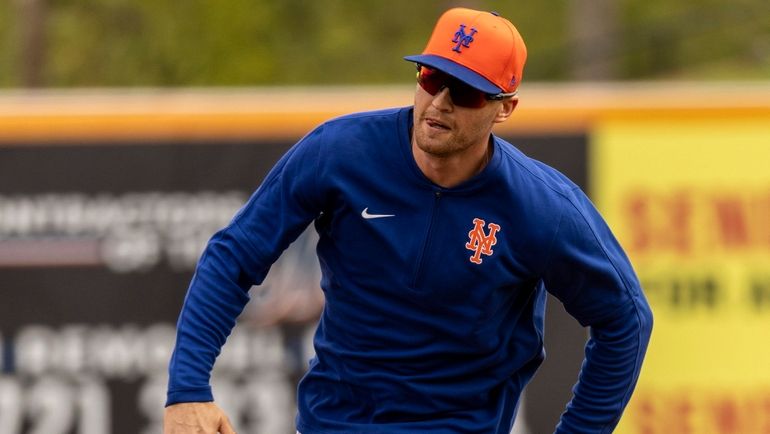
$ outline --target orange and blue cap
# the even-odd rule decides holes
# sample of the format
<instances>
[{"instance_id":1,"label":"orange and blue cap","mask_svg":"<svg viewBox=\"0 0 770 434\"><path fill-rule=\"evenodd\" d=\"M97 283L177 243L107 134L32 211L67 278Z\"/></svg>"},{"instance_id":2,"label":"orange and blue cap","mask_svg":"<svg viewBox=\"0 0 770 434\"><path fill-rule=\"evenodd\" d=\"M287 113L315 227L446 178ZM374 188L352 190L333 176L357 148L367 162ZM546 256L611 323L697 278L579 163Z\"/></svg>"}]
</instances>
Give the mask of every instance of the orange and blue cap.
<instances>
[{"instance_id":1,"label":"orange and blue cap","mask_svg":"<svg viewBox=\"0 0 770 434\"><path fill-rule=\"evenodd\" d=\"M521 82L527 51L523 39L514 25L508 20L493 12L486 12L463 8L454 8L447 11L440 17L422 54L407 56L403 59L440 70L487 94L514 93Z\"/></svg>"}]
</instances>

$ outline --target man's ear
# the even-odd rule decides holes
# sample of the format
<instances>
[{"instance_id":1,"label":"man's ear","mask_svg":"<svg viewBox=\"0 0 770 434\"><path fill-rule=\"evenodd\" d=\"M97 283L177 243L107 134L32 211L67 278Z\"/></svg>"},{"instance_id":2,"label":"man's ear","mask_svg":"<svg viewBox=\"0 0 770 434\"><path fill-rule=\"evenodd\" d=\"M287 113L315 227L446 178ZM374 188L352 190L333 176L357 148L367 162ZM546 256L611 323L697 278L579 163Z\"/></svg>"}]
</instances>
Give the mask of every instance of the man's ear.
<instances>
[{"instance_id":1,"label":"man's ear","mask_svg":"<svg viewBox=\"0 0 770 434\"><path fill-rule=\"evenodd\" d=\"M509 118L517 106L518 102L518 97L513 97L504 99L501 104L497 115L493 122L498 123L503 122Z\"/></svg>"}]
</instances>

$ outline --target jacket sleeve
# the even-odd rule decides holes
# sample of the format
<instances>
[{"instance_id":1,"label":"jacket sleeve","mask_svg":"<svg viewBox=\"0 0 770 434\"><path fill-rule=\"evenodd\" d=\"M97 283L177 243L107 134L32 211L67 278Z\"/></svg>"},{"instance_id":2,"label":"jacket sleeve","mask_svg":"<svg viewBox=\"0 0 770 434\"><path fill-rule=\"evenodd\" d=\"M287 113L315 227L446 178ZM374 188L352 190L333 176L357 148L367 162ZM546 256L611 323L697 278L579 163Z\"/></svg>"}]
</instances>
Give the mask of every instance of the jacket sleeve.
<instances>
[{"instance_id":1,"label":"jacket sleeve","mask_svg":"<svg viewBox=\"0 0 770 434\"><path fill-rule=\"evenodd\" d=\"M563 302L566 310L584 326L590 327L590 336L585 348L585 356L577 383L573 389L573 396L561 418L555 433L610 433L617 424L633 392L651 334L652 324L652 313L629 261L619 244L604 221L585 195L576 188L567 200L551 250L544 280L547 289Z\"/></svg>"},{"instance_id":2,"label":"jacket sleeve","mask_svg":"<svg viewBox=\"0 0 770 434\"><path fill-rule=\"evenodd\" d=\"M182 402L212 401L213 397L209 381L214 362L249 298L248 293L251 286L261 284L271 266L283 252L321 212L322 204L319 170L323 131L321 126L290 149L276 164L253 195L227 226L215 234L208 243L198 263L186 295L178 321L175 347L169 365L169 380L166 405Z\"/></svg>"}]
</instances>

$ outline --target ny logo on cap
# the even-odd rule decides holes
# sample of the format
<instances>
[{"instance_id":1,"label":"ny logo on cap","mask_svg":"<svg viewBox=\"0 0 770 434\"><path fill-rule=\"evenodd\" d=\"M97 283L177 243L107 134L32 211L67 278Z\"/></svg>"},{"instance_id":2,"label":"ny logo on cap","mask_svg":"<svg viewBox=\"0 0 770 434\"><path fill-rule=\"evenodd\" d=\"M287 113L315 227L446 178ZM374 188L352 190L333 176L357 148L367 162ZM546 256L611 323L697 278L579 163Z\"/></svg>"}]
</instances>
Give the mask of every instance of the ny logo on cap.
<instances>
[{"instance_id":1,"label":"ny logo on cap","mask_svg":"<svg viewBox=\"0 0 770 434\"><path fill-rule=\"evenodd\" d=\"M469 47L470 43L474 41L473 36L478 31L474 28L471 28L471 33L466 35L465 30L465 25L460 23L460 27L454 35L452 42L456 43L455 47L451 50L458 52L461 52L461 47Z\"/></svg>"}]
</instances>

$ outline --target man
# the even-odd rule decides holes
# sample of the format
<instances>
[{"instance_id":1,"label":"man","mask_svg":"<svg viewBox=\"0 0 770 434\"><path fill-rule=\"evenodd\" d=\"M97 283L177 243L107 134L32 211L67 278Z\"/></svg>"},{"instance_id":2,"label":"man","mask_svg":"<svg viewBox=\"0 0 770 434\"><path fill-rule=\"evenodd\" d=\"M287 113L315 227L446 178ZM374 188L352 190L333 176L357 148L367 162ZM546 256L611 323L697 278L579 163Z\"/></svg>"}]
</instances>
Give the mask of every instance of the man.
<instances>
[{"instance_id":1,"label":"man","mask_svg":"<svg viewBox=\"0 0 770 434\"><path fill-rule=\"evenodd\" d=\"M263 280L270 266L311 221L315 224L326 304L314 340L316 354L298 388L297 430L302 433L509 433L515 417L520 394L543 360L543 320L546 289L560 299L569 313L592 330L579 380L556 432L606 433L613 430L634 389L651 331L652 315L628 259L589 200L571 181L553 169L524 156L510 144L491 134L492 126L509 118L518 102L516 95L526 58L525 45L513 24L493 13L454 8L441 16L423 54L405 58L418 64L418 80L413 107L357 114L329 121L306 136L281 159L231 224L213 236L200 261L179 319L177 342L171 362L165 433L234 431L213 401L208 381L213 362L248 298L247 289Z\"/></svg>"}]
</instances>

